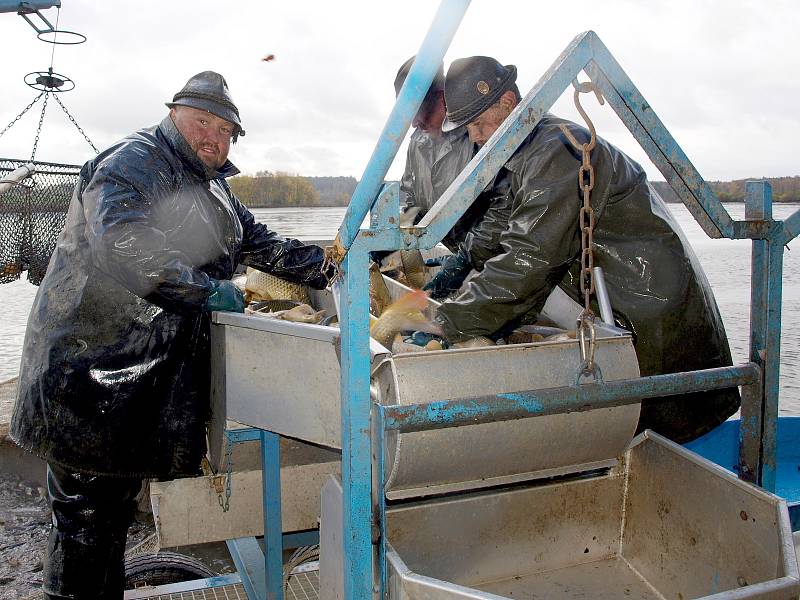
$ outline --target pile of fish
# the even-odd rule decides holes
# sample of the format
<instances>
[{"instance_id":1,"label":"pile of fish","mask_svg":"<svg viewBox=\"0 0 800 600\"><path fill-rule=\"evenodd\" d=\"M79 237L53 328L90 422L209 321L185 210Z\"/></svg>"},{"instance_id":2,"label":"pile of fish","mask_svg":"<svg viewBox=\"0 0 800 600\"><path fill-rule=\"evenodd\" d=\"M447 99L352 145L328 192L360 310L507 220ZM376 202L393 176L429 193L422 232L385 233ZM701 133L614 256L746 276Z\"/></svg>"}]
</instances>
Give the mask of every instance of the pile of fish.
<instances>
[{"instance_id":1,"label":"pile of fish","mask_svg":"<svg viewBox=\"0 0 800 600\"><path fill-rule=\"evenodd\" d=\"M397 251L383 259L381 266L372 262L369 273L370 291L370 336L394 353L440 350L446 347L440 326L431 319L436 305L421 288L431 279L420 251ZM326 318L325 310L316 310L311 306L308 291L301 286L248 267L247 275L233 279L243 292L247 303L246 314L303 323L334 325L338 322L335 314ZM549 326L536 324L521 327L500 340L495 341L487 337L479 337L453 344L452 348L471 348L504 344L525 344L530 343L575 340L575 332ZM393 301L385 280L389 277L413 289Z\"/></svg>"}]
</instances>

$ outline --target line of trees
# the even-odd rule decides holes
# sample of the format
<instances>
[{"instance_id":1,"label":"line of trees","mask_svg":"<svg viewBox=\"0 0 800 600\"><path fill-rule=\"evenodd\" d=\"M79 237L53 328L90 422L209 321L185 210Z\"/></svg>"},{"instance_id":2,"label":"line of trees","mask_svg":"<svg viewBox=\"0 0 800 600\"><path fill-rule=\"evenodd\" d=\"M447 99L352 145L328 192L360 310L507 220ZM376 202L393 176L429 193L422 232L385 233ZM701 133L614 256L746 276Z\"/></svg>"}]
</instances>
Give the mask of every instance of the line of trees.
<instances>
[{"instance_id":1,"label":"line of trees","mask_svg":"<svg viewBox=\"0 0 800 600\"><path fill-rule=\"evenodd\" d=\"M284 172L259 171L255 176L238 176L229 180L232 190L243 203L251 208L296 207L306 206L315 207L347 206L358 181L353 177L305 177ZM800 175L790 177L766 178L772 186L774 202L789 202L800 203ZM722 202L743 202L745 198L745 179L729 181L708 181L710 187ZM681 202L668 183L655 181L652 184L666 202L677 203Z\"/></svg>"},{"instance_id":2,"label":"line of trees","mask_svg":"<svg viewBox=\"0 0 800 600\"><path fill-rule=\"evenodd\" d=\"M791 176L789 177L765 178L772 185L773 202L800 202L800 176ZM745 184L747 179L730 181L708 181L709 186L722 202L745 202ZM681 202L668 183L664 182L651 182L665 202Z\"/></svg>"},{"instance_id":3,"label":"line of trees","mask_svg":"<svg viewBox=\"0 0 800 600\"><path fill-rule=\"evenodd\" d=\"M354 177L305 177L284 172L259 171L255 176L238 176L229 180L231 189L240 201L250 208L343 206L347 205L357 182Z\"/></svg>"}]
</instances>

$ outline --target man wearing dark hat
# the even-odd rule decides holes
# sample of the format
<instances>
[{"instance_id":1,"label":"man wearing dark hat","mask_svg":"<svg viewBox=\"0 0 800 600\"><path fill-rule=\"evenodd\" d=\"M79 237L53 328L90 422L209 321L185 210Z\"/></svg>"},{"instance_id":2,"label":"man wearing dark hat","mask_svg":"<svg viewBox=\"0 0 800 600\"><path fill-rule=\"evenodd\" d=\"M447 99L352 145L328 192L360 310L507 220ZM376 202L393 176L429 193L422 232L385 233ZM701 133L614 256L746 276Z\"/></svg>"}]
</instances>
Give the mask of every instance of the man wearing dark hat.
<instances>
[{"instance_id":1,"label":"man wearing dark hat","mask_svg":"<svg viewBox=\"0 0 800 600\"><path fill-rule=\"evenodd\" d=\"M444 67L440 65L432 83L412 123L414 129L408 146L406 167L401 182L401 190L405 195L402 219L404 225L416 224L428 211L471 159L475 149L464 128L442 132L441 126L446 114L444 95ZM476 202L443 239L443 243L452 250L456 249L470 227L479 217L482 211L481 202ZM395 93L399 94L414 61L413 56L400 67L394 82Z\"/></svg>"},{"instance_id":2,"label":"man wearing dark hat","mask_svg":"<svg viewBox=\"0 0 800 600\"><path fill-rule=\"evenodd\" d=\"M205 424L209 415L209 327L211 311L243 311L243 296L230 280L239 263L317 288L326 286L321 248L278 236L261 223L235 198L225 180L239 171L227 160L230 144L245 132L223 76L207 70L192 77L169 105L170 113L159 125L133 133L83 165L63 231L33 305L26 334L11 433L18 445L47 460L47 489L53 516L43 572L43 588L46 598L121 598L124 584L123 559L127 530L134 513L134 501L144 478L169 478L197 475L205 447Z\"/></svg>"},{"instance_id":3,"label":"man wearing dark hat","mask_svg":"<svg viewBox=\"0 0 800 600\"><path fill-rule=\"evenodd\" d=\"M595 217L593 254L595 266L602 266L616 323L632 332L642 376L731 365L730 350L714 297L697 259L662 200L650 186L642 167L600 137L590 157L595 176L591 202ZM581 144L589 142L590 132L577 124L546 114L503 167L510 186L504 203L495 204L493 219L502 224L492 246L493 254L478 265L473 260L461 271L476 271L460 291L440 307L437 319L451 343L482 336L498 339L521 324L534 322L555 285L582 304L579 279L581 242L578 214L583 202L578 177L581 158L562 130L566 127ZM519 96L515 89L516 69L486 56L454 60L447 74L445 88L447 111L443 131L465 126L475 144L483 145L518 104ZM643 401L638 430L652 429L681 443L711 430L736 411L741 401L737 388Z\"/></svg>"}]
</instances>

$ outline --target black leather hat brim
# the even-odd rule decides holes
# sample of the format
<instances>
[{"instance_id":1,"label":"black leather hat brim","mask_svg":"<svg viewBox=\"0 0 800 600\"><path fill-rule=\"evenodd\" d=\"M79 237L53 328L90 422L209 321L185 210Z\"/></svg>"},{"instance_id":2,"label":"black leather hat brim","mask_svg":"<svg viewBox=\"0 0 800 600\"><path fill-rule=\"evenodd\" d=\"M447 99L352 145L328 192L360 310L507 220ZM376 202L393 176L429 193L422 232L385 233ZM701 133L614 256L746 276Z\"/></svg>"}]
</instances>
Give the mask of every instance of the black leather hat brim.
<instances>
[{"instance_id":1,"label":"black leather hat brim","mask_svg":"<svg viewBox=\"0 0 800 600\"><path fill-rule=\"evenodd\" d=\"M503 94L511 89L516 81L517 71L515 65L506 65L505 67L508 71L508 75L499 87L493 92L476 100L469 108L467 114L458 119L451 119L449 115L446 116L440 129L444 132L448 132L465 125L469 123L498 101Z\"/></svg>"},{"instance_id":2,"label":"black leather hat brim","mask_svg":"<svg viewBox=\"0 0 800 600\"><path fill-rule=\"evenodd\" d=\"M173 102L166 103L167 107L171 108L177 105L187 106L209 112L237 126L240 131L239 135L243 135L242 126L238 116L233 110L210 100L197 98L185 97Z\"/></svg>"}]
</instances>

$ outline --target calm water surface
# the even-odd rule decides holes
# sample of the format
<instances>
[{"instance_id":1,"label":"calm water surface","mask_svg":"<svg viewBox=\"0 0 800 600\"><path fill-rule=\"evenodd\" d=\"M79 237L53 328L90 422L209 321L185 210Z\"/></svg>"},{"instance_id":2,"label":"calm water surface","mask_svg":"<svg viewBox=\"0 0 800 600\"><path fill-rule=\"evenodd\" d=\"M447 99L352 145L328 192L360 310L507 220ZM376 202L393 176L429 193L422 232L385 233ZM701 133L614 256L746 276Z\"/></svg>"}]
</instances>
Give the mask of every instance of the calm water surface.
<instances>
[{"instance_id":1,"label":"calm water surface","mask_svg":"<svg viewBox=\"0 0 800 600\"><path fill-rule=\"evenodd\" d=\"M727 331L735 363L745 362L748 356L750 276L751 243L746 240L716 240L708 238L683 205L668 205L695 251L713 288ZM781 413L800 415L800 306L800 242L793 240L784 256L783 299L783 331L781 343ZM3 308L2 329L3 334L0 338L0 382L17 375L26 319L37 288L24 281L18 281L0 286L0 304ZM256 217L283 235L311 239L331 239L335 236L344 213L344 208L255 209ZM775 219L782 219L799 209L800 205L779 205L774 208ZM727 204L726 208L735 220L744 217L744 204Z\"/></svg>"}]
</instances>

